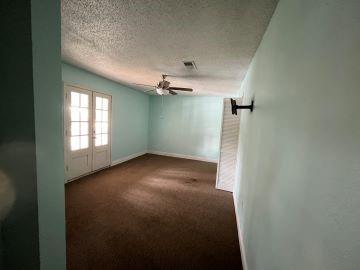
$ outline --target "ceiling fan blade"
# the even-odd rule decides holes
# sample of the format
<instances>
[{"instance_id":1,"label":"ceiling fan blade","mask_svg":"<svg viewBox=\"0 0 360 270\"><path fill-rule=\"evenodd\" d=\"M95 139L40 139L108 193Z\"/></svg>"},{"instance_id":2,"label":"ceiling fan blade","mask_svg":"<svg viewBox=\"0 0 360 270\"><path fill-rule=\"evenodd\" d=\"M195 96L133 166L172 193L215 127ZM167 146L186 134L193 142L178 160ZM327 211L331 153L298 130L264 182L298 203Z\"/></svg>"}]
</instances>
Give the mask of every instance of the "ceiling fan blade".
<instances>
[{"instance_id":1,"label":"ceiling fan blade","mask_svg":"<svg viewBox=\"0 0 360 270\"><path fill-rule=\"evenodd\" d=\"M177 95L177 93L169 89L170 90L168 90L171 95Z\"/></svg>"},{"instance_id":2,"label":"ceiling fan blade","mask_svg":"<svg viewBox=\"0 0 360 270\"><path fill-rule=\"evenodd\" d=\"M145 93L151 92L155 92L155 90L149 90L145 91Z\"/></svg>"},{"instance_id":3,"label":"ceiling fan blade","mask_svg":"<svg viewBox=\"0 0 360 270\"><path fill-rule=\"evenodd\" d=\"M154 85L140 84L134 83L134 85L142 86L149 87L156 87Z\"/></svg>"},{"instance_id":4,"label":"ceiling fan blade","mask_svg":"<svg viewBox=\"0 0 360 270\"><path fill-rule=\"evenodd\" d=\"M167 89L167 90L171 90L184 91L192 92L194 90L190 88L175 87L170 87L168 88Z\"/></svg>"}]
</instances>

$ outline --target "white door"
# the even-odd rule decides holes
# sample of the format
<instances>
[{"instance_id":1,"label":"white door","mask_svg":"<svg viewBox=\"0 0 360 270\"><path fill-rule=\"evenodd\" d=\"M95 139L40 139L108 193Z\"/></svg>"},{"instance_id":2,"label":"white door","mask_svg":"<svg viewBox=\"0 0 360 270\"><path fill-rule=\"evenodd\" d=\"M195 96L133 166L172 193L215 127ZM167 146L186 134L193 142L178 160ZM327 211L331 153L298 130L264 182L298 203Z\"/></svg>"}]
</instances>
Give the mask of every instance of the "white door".
<instances>
[{"instance_id":1,"label":"white door","mask_svg":"<svg viewBox=\"0 0 360 270\"><path fill-rule=\"evenodd\" d=\"M65 170L66 180L70 180L103 168L110 166L111 160L111 139L110 135L111 125L110 117L111 111L111 96L95 92L79 87L69 85L65 85L64 131L65 133Z\"/></svg>"},{"instance_id":2,"label":"white door","mask_svg":"<svg viewBox=\"0 0 360 270\"><path fill-rule=\"evenodd\" d=\"M219 189L232 192L235 180L236 165L237 159L237 153L239 136L240 120L240 110L237 115L232 115L231 108L231 103L229 98L225 98L223 105L223 114L221 134L220 145L220 152L217 171L217 175L216 188ZM236 98L237 104L241 104L242 100Z\"/></svg>"},{"instance_id":3,"label":"white door","mask_svg":"<svg viewBox=\"0 0 360 270\"><path fill-rule=\"evenodd\" d=\"M64 129L65 133L65 171L66 179L71 179L91 172L92 168L92 155L91 124L91 114L92 92L84 89L70 86L65 86L65 102L64 115L65 113L64 121L65 125Z\"/></svg>"},{"instance_id":4,"label":"white door","mask_svg":"<svg viewBox=\"0 0 360 270\"><path fill-rule=\"evenodd\" d=\"M95 92L93 92L93 102L94 128L93 133L94 137L93 156L93 170L97 170L105 167L110 166L111 161L110 132L110 125L111 103L111 96Z\"/></svg>"}]
</instances>

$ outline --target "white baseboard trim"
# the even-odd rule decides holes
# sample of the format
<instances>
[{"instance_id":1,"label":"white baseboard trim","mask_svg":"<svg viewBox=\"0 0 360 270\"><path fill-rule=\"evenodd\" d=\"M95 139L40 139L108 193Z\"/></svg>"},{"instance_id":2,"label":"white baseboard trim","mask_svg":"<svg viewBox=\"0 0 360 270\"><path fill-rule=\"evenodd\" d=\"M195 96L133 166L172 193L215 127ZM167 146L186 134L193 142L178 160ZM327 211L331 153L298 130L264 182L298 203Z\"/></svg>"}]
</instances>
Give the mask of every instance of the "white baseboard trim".
<instances>
[{"instance_id":1,"label":"white baseboard trim","mask_svg":"<svg viewBox=\"0 0 360 270\"><path fill-rule=\"evenodd\" d=\"M188 155L173 153L163 152L159 151L149 150L148 152L149 154L153 154L167 156L179 158L189 159L202 161L216 163L218 162L218 159L211 159L203 157Z\"/></svg>"},{"instance_id":2,"label":"white baseboard trim","mask_svg":"<svg viewBox=\"0 0 360 270\"><path fill-rule=\"evenodd\" d=\"M147 153L147 151L142 151L144 152L141 152L133 154L130 155L113 161L111 162L111 166L114 166L130 160L143 155Z\"/></svg>"},{"instance_id":3,"label":"white baseboard trim","mask_svg":"<svg viewBox=\"0 0 360 270\"><path fill-rule=\"evenodd\" d=\"M235 213L237 225L238 234L240 247L243 270L248 270L246 258L245 246L244 245L243 239L243 235L241 230L240 219L238 215L238 208L237 206L235 193L233 193L233 199L235 211Z\"/></svg>"}]
</instances>

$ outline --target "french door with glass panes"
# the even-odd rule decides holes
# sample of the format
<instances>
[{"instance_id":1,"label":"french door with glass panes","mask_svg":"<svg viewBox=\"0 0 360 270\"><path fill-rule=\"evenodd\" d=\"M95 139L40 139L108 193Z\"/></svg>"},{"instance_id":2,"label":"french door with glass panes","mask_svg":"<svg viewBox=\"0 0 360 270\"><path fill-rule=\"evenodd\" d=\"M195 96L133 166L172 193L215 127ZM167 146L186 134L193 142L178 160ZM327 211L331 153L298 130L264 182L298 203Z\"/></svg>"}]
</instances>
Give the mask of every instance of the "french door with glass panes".
<instances>
[{"instance_id":1,"label":"french door with glass panes","mask_svg":"<svg viewBox=\"0 0 360 270\"><path fill-rule=\"evenodd\" d=\"M97 170L110 166L111 160L111 139L110 135L111 125L110 121L111 107L111 96L95 92L82 88L69 85L65 85L65 106L64 111L65 115L64 119L65 143L65 169L66 179L70 180Z\"/></svg>"}]
</instances>

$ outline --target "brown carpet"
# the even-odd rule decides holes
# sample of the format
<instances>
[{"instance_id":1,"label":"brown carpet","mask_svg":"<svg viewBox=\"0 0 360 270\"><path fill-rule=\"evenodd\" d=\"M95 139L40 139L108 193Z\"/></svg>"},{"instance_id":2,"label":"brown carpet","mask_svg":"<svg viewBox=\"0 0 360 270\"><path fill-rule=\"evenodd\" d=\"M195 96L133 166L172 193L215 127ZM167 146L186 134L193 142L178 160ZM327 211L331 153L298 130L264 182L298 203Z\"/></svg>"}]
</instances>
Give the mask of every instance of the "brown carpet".
<instances>
[{"instance_id":1,"label":"brown carpet","mask_svg":"<svg viewBox=\"0 0 360 270\"><path fill-rule=\"evenodd\" d=\"M147 154L143 156L83 178L66 185L67 254L67 268L71 270L92 269L202 269L242 269L233 203L231 193L215 190L216 164Z\"/></svg>"}]
</instances>

